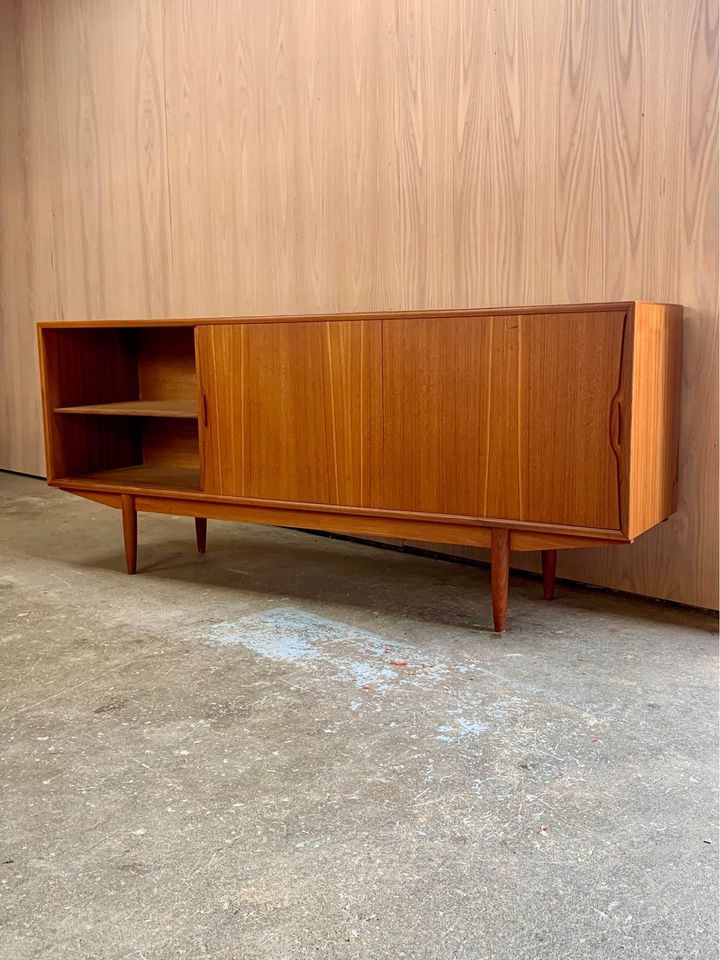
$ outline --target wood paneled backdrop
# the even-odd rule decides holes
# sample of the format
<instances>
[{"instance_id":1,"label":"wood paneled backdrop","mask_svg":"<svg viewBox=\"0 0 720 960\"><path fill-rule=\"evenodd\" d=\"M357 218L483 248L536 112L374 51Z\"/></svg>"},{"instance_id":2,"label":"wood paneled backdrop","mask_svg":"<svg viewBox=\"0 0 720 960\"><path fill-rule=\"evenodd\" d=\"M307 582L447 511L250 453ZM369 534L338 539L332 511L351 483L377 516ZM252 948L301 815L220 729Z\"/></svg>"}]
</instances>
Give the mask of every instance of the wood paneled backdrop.
<instances>
[{"instance_id":1,"label":"wood paneled backdrop","mask_svg":"<svg viewBox=\"0 0 720 960\"><path fill-rule=\"evenodd\" d=\"M718 12L715 0L341 0L0 0L0 467L37 474L44 473L34 327L36 319L148 317L479 306L646 298L682 302L685 314L680 504L678 514L632 547L563 553L558 573L586 581L704 606L717 606Z\"/></svg>"}]
</instances>

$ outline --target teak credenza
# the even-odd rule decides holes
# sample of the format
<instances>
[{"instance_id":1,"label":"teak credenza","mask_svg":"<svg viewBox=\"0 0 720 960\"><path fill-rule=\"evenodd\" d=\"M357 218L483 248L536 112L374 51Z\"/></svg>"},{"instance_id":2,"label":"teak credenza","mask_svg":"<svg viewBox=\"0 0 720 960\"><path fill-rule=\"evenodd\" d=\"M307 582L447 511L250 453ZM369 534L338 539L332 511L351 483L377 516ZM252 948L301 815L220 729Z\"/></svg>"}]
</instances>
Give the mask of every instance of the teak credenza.
<instances>
[{"instance_id":1,"label":"teak credenza","mask_svg":"<svg viewBox=\"0 0 720 960\"><path fill-rule=\"evenodd\" d=\"M428 312L183 320L40 323L39 335L48 483L121 510L128 573L136 572L138 510L195 517L198 549L204 553L207 518L289 526L369 537L389 537L491 548L493 624L499 632L505 627L511 550L542 550L544 595L552 599L557 549L627 543L674 512L676 500L682 307L640 301L582 305Z\"/></svg>"}]
</instances>

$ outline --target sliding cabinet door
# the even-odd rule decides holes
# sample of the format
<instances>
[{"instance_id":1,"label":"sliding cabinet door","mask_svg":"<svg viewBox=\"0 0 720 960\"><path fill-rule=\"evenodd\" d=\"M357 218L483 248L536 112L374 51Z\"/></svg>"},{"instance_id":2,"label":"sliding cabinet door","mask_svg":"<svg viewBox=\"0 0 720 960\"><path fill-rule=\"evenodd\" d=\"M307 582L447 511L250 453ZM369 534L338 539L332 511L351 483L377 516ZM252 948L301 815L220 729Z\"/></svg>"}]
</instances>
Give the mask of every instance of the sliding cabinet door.
<instances>
[{"instance_id":1,"label":"sliding cabinet door","mask_svg":"<svg viewBox=\"0 0 720 960\"><path fill-rule=\"evenodd\" d=\"M624 312L385 320L383 333L384 415L384 487L377 506L425 512L618 530L621 525L621 453L620 406L625 316Z\"/></svg>"},{"instance_id":2,"label":"sliding cabinet door","mask_svg":"<svg viewBox=\"0 0 720 960\"><path fill-rule=\"evenodd\" d=\"M379 321L306 321L211 325L197 327L196 342L201 402L201 454L203 461L203 488L207 493L255 499L355 506L368 505L377 495L376 471L381 468L381 326Z\"/></svg>"}]
</instances>

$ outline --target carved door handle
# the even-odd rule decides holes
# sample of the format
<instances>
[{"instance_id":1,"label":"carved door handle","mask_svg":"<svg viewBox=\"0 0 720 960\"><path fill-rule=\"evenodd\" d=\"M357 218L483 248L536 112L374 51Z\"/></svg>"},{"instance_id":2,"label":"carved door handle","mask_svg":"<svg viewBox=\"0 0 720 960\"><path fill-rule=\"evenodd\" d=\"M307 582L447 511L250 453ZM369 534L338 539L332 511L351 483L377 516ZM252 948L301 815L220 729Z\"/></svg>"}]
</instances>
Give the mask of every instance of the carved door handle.
<instances>
[{"instance_id":1,"label":"carved door handle","mask_svg":"<svg viewBox=\"0 0 720 960\"><path fill-rule=\"evenodd\" d=\"M610 413L610 439L613 449L618 453L621 446L622 438L622 414L620 397L616 396L612 402Z\"/></svg>"}]
</instances>

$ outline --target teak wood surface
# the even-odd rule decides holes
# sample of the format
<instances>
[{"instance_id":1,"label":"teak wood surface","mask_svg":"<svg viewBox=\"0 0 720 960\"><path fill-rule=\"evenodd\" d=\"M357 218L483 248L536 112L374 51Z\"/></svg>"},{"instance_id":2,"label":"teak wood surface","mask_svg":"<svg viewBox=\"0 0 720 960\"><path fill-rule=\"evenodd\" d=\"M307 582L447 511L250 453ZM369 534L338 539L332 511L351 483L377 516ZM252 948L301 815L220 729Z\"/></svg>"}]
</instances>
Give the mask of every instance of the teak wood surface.
<instances>
[{"instance_id":1,"label":"teak wood surface","mask_svg":"<svg viewBox=\"0 0 720 960\"><path fill-rule=\"evenodd\" d=\"M353 506L376 505L376 472L382 454L382 329L380 321L321 321L304 323L226 324L198 328L196 333L202 416L203 488L208 494Z\"/></svg>"},{"instance_id":2,"label":"teak wood surface","mask_svg":"<svg viewBox=\"0 0 720 960\"><path fill-rule=\"evenodd\" d=\"M403 505L415 511L504 518L510 520L621 530L619 465L608 425L611 408L621 384L623 339L626 311L491 315L479 323L477 317L385 321L383 330L384 444L383 507Z\"/></svg>"},{"instance_id":3,"label":"teak wood surface","mask_svg":"<svg viewBox=\"0 0 720 960\"><path fill-rule=\"evenodd\" d=\"M636 302L469 312L284 318L236 318L151 328L129 324L41 324L39 335L50 483L122 509L128 567L135 567L136 510L247 520L339 532L491 547L493 608L496 630L505 627L510 550L543 550L544 595L552 597L557 549L627 542L671 514L677 495L678 391L682 309L678 306ZM204 525L197 524L198 547L204 546Z\"/></svg>"},{"instance_id":4,"label":"teak wood surface","mask_svg":"<svg viewBox=\"0 0 720 960\"><path fill-rule=\"evenodd\" d=\"M198 420L198 411L196 397L189 401L173 400L142 400L60 407L55 409L54 413L77 414L91 414L121 416L135 416L192 419Z\"/></svg>"}]
</instances>

